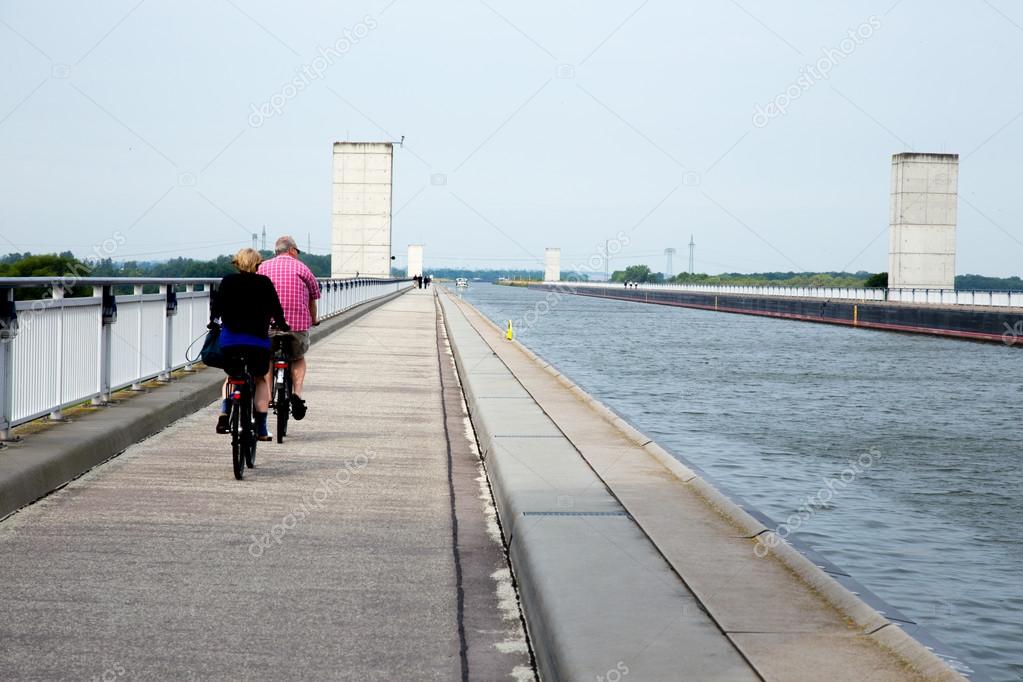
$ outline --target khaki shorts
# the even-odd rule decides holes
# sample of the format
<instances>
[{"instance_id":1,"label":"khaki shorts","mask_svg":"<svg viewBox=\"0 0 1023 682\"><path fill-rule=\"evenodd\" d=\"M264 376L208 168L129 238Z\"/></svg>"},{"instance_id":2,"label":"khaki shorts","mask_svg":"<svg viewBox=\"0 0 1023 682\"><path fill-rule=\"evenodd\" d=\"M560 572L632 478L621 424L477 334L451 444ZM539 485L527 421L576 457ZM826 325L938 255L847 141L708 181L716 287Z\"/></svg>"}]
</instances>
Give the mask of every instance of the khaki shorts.
<instances>
[{"instance_id":1,"label":"khaki shorts","mask_svg":"<svg viewBox=\"0 0 1023 682\"><path fill-rule=\"evenodd\" d=\"M310 347L310 339L308 331L298 331L282 332L278 330L270 330L270 336L276 350L278 344L283 344L288 343L289 345L285 347L285 352L294 360L302 359Z\"/></svg>"}]
</instances>

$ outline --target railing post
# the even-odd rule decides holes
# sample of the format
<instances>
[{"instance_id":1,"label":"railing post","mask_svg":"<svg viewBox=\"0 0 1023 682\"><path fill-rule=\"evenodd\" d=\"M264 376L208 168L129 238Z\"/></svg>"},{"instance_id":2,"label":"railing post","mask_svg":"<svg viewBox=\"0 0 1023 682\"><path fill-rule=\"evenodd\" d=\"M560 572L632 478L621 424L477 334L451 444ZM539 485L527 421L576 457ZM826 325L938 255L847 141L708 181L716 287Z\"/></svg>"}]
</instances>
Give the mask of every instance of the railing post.
<instances>
[{"instance_id":1,"label":"railing post","mask_svg":"<svg viewBox=\"0 0 1023 682\"><path fill-rule=\"evenodd\" d=\"M13 344L18 332L18 323L13 288L2 288L0 292L0 439L7 441L11 440L11 425L14 419L13 400Z\"/></svg>"},{"instance_id":2,"label":"railing post","mask_svg":"<svg viewBox=\"0 0 1023 682\"><path fill-rule=\"evenodd\" d=\"M160 286L160 291L165 297L165 313L163 317L163 368L159 376L160 381L167 382L171 380L173 331L172 317L177 314L177 302L175 288L173 284Z\"/></svg>"},{"instance_id":3,"label":"railing post","mask_svg":"<svg viewBox=\"0 0 1023 682\"><path fill-rule=\"evenodd\" d=\"M60 302L57 321L55 369L56 391L57 397L56 408L52 410L49 418L54 421L63 421L64 417L62 413L63 399L63 384L64 374L63 370L64 342L64 304L65 290L61 283L53 283L51 290L51 298Z\"/></svg>"},{"instance_id":4,"label":"railing post","mask_svg":"<svg viewBox=\"0 0 1023 682\"><path fill-rule=\"evenodd\" d=\"M187 299L188 303L188 338L191 338L192 333L194 333L194 297L190 297ZM194 371L192 364L186 356L185 361L184 371L189 372ZM191 293L195 292L195 284L185 284L185 291Z\"/></svg>"},{"instance_id":5,"label":"railing post","mask_svg":"<svg viewBox=\"0 0 1023 682\"><path fill-rule=\"evenodd\" d=\"M137 284L133 288L134 295L139 297L138 306L138 315L136 331L136 366L135 379L131 386L131 390L138 392L145 390L141 383L142 374L143 350L142 352L143 340L143 326L144 306L143 295L144 289L143 285Z\"/></svg>"},{"instance_id":6,"label":"railing post","mask_svg":"<svg viewBox=\"0 0 1023 682\"><path fill-rule=\"evenodd\" d=\"M101 290L101 309L99 339L98 386L98 395L91 400L94 405L100 405L110 401L112 326L116 323L117 315L117 308L112 285L102 285Z\"/></svg>"}]
</instances>

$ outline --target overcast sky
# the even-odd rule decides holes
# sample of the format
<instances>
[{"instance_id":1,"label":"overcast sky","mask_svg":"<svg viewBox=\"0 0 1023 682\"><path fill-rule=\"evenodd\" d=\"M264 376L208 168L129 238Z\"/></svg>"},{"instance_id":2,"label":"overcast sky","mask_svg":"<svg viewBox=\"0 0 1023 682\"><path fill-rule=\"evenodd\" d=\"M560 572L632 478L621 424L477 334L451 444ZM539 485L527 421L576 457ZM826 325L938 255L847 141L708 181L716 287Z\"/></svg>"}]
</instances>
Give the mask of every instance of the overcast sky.
<instances>
[{"instance_id":1,"label":"overcast sky","mask_svg":"<svg viewBox=\"0 0 1023 682\"><path fill-rule=\"evenodd\" d=\"M695 236L697 271L886 270L891 154L906 150L961 154L957 271L1005 276L1023 271L1023 209L1018 198L1023 144L1023 9L1007 0L806 2L730 1L551 2L494 0L289 3L237 0L59 2L4 0L0 4L0 251L107 253L116 258L206 257L240 248L265 224L272 237L288 231L317 252L329 252L331 144L336 140L379 141L407 136L395 159L393 247L401 265L408 242L425 242L426 265L539 266L546 246L562 247L564 268L587 262L604 240L624 232L629 241L611 267L642 261L663 270L663 248L675 247L675 271L686 268L689 237Z\"/></svg>"}]
</instances>

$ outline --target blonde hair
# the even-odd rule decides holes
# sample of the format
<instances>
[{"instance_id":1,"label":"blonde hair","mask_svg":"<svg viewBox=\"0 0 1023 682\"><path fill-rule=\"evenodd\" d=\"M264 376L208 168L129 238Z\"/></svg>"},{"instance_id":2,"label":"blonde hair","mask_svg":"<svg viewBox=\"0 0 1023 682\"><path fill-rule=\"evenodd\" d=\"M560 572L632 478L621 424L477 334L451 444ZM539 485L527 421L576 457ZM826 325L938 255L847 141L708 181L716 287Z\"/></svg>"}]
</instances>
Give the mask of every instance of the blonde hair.
<instances>
[{"instance_id":1,"label":"blonde hair","mask_svg":"<svg viewBox=\"0 0 1023 682\"><path fill-rule=\"evenodd\" d=\"M261 255L255 249L249 248L243 248L236 253L232 260L233 265L241 272L255 273L262 260Z\"/></svg>"}]
</instances>

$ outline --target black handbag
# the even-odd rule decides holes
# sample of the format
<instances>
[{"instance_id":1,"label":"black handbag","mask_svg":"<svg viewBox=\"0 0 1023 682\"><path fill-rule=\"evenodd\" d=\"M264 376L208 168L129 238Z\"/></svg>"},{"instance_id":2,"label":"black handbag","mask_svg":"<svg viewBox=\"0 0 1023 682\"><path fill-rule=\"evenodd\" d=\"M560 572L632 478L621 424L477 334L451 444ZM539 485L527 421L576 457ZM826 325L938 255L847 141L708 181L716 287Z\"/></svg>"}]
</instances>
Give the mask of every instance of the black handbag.
<instances>
[{"instance_id":1,"label":"black handbag","mask_svg":"<svg viewBox=\"0 0 1023 682\"><path fill-rule=\"evenodd\" d=\"M203 346L200 352L200 357L203 363L208 366L222 369L226 367L227 361L220 343L220 339L221 329L219 325L214 325L207 333Z\"/></svg>"}]
</instances>

